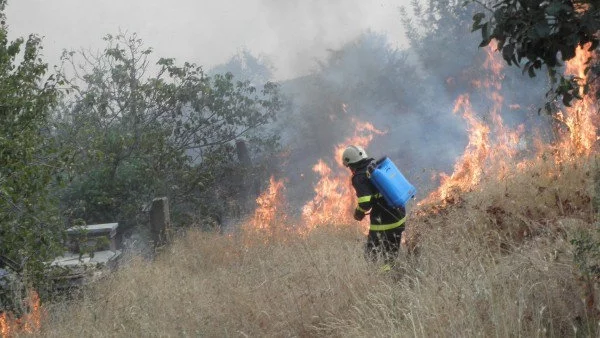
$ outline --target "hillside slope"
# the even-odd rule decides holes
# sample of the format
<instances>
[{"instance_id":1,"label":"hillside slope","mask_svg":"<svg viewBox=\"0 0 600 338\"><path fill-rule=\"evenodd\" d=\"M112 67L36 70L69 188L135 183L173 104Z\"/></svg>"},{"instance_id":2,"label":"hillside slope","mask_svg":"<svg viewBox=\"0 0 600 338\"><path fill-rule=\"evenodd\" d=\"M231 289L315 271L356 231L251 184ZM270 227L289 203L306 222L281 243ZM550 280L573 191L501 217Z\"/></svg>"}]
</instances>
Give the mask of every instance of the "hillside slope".
<instances>
[{"instance_id":1,"label":"hillside slope","mask_svg":"<svg viewBox=\"0 0 600 338\"><path fill-rule=\"evenodd\" d=\"M502 180L488 175L472 192L455 194L443 204L419 206L411 214L407 231L409 240L393 271L382 274L376 265L369 265L362 257L363 235L357 226L344 229L321 227L303 236L284 230L266 233L241 231L229 236L190 230L153 262L136 259L88 292L82 300L51 305L40 335L56 337L73 336L427 336L527 336L546 335L555 336L594 335L598 313L593 265L597 262L599 241L594 223L594 178L598 171L595 159L587 158L557 165L542 158ZM595 250L584 251L585 239L595 241ZM570 243L579 238L579 246Z\"/></svg>"}]
</instances>

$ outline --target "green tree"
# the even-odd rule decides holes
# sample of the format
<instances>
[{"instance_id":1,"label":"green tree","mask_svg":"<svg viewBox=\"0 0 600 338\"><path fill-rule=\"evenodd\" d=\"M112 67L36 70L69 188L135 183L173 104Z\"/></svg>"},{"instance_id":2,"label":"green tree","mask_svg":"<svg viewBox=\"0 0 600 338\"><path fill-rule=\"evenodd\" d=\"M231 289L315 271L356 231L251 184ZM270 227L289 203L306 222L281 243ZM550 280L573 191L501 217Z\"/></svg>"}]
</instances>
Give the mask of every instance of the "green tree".
<instances>
[{"instance_id":1,"label":"green tree","mask_svg":"<svg viewBox=\"0 0 600 338\"><path fill-rule=\"evenodd\" d=\"M248 80L256 85L260 84L264 84L270 81L273 77L273 69L274 69L269 60L263 57L258 57L254 55L247 49L243 49L225 63L216 66L209 70L209 75L230 73L239 79Z\"/></svg>"},{"instance_id":2,"label":"green tree","mask_svg":"<svg viewBox=\"0 0 600 338\"><path fill-rule=\"evenodd\" d=\"M464 6L461 0L432 0L424 3L418 0L413 0L410 7L400 7L401 21L405 31L405 35L409 42L412 50L417 55L418 60L426 74L431 74L445 81L450 78L460 82L460 78L463 72L471 75L465 70L479 66L483 60L478 60L479 52L464 48L465 45L469 45L477 39L470 34L471 15L473 6ZM461 85L460 92L464 91L465 87Z\"/></svg>"},{"instance_id":3,"label":"green tree","mask_svg":"<svg viewBox=\"0 0 600 338\"><path fill-rule=\"evenodd\" d=\"M73 180L63 194L63 203L71 218L81 218L88 222L119 221L128 225L136 225L142 206L158 195L170 197L173 213L180 215L184 213L207 214L220 203L215 184L220 172L233 165L235 150L233 142L243 136L250 139L260 127L273 119L281 104L277 85L268 82L260 92L248 82L235 82L231 74L207 76L199 66L188 63L178 66L173 59L162 58L153 66L150 60L151 52L136 35L106 36L107 48L99 55L69 52L64 55L70 80L74 90L72 97L67 102L61 128L63 139L77 149Z\"/></svg>"},{"instance_id":4,"label":"green tree","mask_svg":"<svg viewBox=\"0 0 600 338\"><path fill-rule=\"evenodd\" d=\"M596 51L599 43L600 17L600 3L596 0L526 0L497 0L482 2L474 0L486 10L473 14L473 31L481 31L482 38L480 46L488 45L493 39L497 41L498 50L509 65L522 66L523 72L532 77L545 65L550 73L554 86L554 97L561 96L564 104L569 106L572 99L579 97L580 85L586 90L599 76L588 77L588 82L584 83L576 77L565 77L557 73L557 69L575 56L577 47L586 48L591 51ZM594 73L597 74L598 65L593 62L589 64L588 69L595 69Z\"/></svg>"},{"instance_id":5,"label":"green tree","mask_svg":"<svg viewBox=\"0 0 600 338\"><path fill-rule=\"evenodd\" d=\"M7 37L8 29L5 23L4 9L6 4L6 0L0 0L0 18L2 22L0 26L0 255L16 262L27 276L38 275L42 272L46 261L54 257L61 249L62 227L56 208L50 197L50 190L53 179L60 170L62 165L61 157L53 137L49 118L58 98L57 81L51 76L46 79L47 65L41 60L41 39L33 34L26 39L20 38L10 42Z\"/></svg>"}]
</instances>

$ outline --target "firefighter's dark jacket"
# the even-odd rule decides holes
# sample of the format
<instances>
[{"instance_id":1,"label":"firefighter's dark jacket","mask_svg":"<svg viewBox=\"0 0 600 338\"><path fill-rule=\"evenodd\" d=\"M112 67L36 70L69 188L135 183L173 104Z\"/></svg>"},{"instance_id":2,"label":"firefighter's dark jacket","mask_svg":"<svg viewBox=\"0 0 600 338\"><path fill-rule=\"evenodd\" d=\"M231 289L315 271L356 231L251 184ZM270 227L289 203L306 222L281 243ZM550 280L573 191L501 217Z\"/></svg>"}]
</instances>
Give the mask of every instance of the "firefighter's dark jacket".
<instances>
[{"instance_id":1,"label":"firefighter's dark jacket","mask_svg":"<svg viewBox=\"0 0 600 338\"><path fill-rule=\"evenodd\" d=\"M405 222L405 208L394 208L387 204L384 198L370 180L367 175L368 166L374 161L370 157L350 166L353 170L352 183L358 198L358 205L355 211L365 213L370 212L371 231L383 231L399 227L403 227Z\"/></svg>"}]
</instances>

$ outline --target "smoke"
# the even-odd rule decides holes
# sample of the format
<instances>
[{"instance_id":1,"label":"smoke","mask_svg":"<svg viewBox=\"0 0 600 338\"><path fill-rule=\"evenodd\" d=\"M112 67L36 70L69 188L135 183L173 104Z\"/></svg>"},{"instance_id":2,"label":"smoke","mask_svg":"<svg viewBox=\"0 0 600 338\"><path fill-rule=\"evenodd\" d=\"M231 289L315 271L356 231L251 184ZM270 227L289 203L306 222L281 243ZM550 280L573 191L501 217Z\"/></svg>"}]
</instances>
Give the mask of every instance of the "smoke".
<instances>
[{"instance_id":1,"label":"smoke","mask_svg":"<svg viewBox=\"0 0 600 338\"><path fill-rule=\"evenodd\" d=\"M107 34L115 34L120 30L137 34L151 46L159 57L172 57L180 61L193 62L208 68L214 67L238 52L241 47L253 53L271 59L276 66L276 80L289 79L306 74L327 54L327 49L338 48L368 28L384 33L391 33L394 43L404 43L396 9L406 0L382 0L375 3L358 0L308 1L245 0L209 1L178 0L167 2L156 0L105 0L101 1L81 0L12 0L7 7L6 14L12 37L25 36L34 33L44 36L45 56L50 65L59 64L60 52L64 49L72 50L81 48L96 50L105 48L101 37Z\"/></svg>"},{"instance_id":2,"label":"smoke","mask_svg":"<svg viewBox=\"0 0 600 338\"><path fill-rule=\"evenodd\" d=\"M423 20L415 20L413 29L406 29L406 14L403 18L396 8L410 5L406 0L385 0L374 2L355 0L308 1L244 0L217 2L182 0L168 2L155 0L103 1L59 0L19 0L8 3L7 15L11 36L22 36L35 33L44 36L45 56L50 64L57 64L61 49L104 49L103 35L121 30L135 32L153 48L157 57L173 57L180 61L194 62L214 72L231 71L240 79L249 79L258 87L268 80L280 81L282 90L289 100L289 107L270 128L280 134L287 156L281 159L280 175L289 179L287 191L298 195L289 199L298 203L309 198L316 178L310 169L320 158L333 165L333 148L353 133L353 118L370 123L388 133L375 137L367 149L373 157L390 156L405 174L423 193L436 183L429 178L438 172L449 172L467 144L467 125L460 115L453 113L454 102L459 95L469 94L480 119L487 119L493 104L486 90L476 87L473 81L491 76L490 71L483 66L487 54L485 49L478 49L479 36L470 33L472 11L448 0L428 2L438 12L430 16L425 7L421 12ZM528 128L548 124L544 117L537 116L537 107L541 106L546 88L544 79L527 79L517 68L505 67L499 91L504 99L501 113L508 127L524 123ZM405 32L418 32L406 39Z\"/></svg>"},{"instance_id":3,"label":"smoke","mask_svg":"<svg viewBox=\"0 0 600 338\"><path fill-rule=\"evenodd\" d=\"M329 50L339 49L353 37L358 36L367 29L371 29L386 33L395 31L398 37L402 36L400 24L394 9L402 4L402 1L380 1L376 3L357 0L340 0L324 1L312 0L297 2L270 0L260 0L261 4L265 9L265 22L269 27L263 31L268 32L264 38L273 41L272 45L280 50L274 54L278 64L282 67L281 73L283 78L288 78L294 73L304 74L315 71L318 61L326 58Z\"/></svg>"},{"instance_id":4,"label":"smoke","mask_svg":"<svg viewBox=\"0 0 600 338\"><path fill-rule=\"evenodd\" d=\"M313 196L312 188L319 178L310 170L321 158L335 170L340 170L335 163L334 148L354 133L354 119L372 123L375 128L386 131L385 135L376 135L366 150L374 158L389 156L411 182L417 186L421 199L438 186L439 173L451 173L455 162L463 153L468 141L468 125L459 112L453 112L455 101L462 94L469 95L478 119L492 124L492 111L496 106L494 94L500 95L503 100L499 111L507 128L514 128L522 124L527 128L526 135L535 128L548 125L548 119L537 114L537 108L543 104L546 83L543 78L531 79L524 77L519 69L504 66L501 60L488 60L501 57L484 49L478 49L478 36L464 35L461 54L448 59L443 51L444 45L427 45L427 54L414 48L401 50L390 44L385 35L366 30L361 36L337 49L330 49L327 55L309 75L281 82L282 89L290 100L289 109L281 115L274 130L280 130L286 155L281 164L281 177L286 179L287 200L299 207ZM502 66L500 72L488 64L492 61L500 62L493 67Z\"/></svg>"}]
</instances>

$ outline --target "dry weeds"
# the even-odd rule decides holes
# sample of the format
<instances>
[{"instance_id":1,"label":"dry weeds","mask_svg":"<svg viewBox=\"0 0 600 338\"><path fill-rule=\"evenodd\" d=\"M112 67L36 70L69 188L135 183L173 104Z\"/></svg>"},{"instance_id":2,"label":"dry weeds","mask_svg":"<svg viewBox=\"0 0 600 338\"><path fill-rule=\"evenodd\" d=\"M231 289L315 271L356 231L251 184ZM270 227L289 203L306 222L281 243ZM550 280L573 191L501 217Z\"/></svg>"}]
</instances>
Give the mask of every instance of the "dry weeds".
<instances>
[{"instance_id":1,"label":"dry weeds","mask_svg":"<svg viewBox=\"0 0 600 338\"><path fill-rule=\"evenodd\" d=\"M284 234L266 241L253 241L241 236L227 236L191 230L152 262L137 259L94 287L80 300L48 306L50 314L43 326L41 335L55 337L205 336L214 337L243 336L355 336L362 337L385 336L558 336L593 335L598 318L590 318L584 299L586 295L573 260L571 240L574 229L591 229L594 219L591 203L594 167L591 162L581 161L559 167L541 160L534 167L499 181L490 178L481 185L486 188L459 197L455 204L437 210L437 214L414 212L409 226L419 252L409 255L405 248L393 272L383 273L362 258L363 235L340 230L318 229L305 238Z\"/></svg>"}]
</instances>

